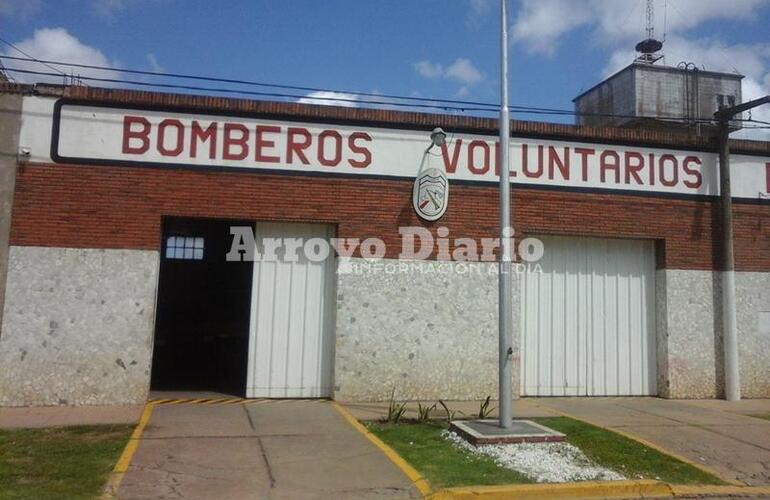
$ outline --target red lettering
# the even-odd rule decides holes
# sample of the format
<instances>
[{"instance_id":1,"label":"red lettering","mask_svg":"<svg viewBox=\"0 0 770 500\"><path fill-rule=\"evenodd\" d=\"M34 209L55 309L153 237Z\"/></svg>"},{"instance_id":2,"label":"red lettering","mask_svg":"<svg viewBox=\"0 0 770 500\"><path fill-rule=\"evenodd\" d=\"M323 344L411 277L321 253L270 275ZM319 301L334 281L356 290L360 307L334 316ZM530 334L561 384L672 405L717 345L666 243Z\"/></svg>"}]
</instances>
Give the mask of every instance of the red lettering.
<instances>
[{"instance_id":1,"label":"red lettering","mask_svg":"<svg viewBox=\"0 0 770 500\"><path fill-rule=\"evenodd\" d=\"M190 155L193 159L197 157L197 153L198 141L203 142L209 141L209 158L214 159L216 155L217 137L217 122L212 122L204 131L201 127L198 121L193 121L191 127L190 150Z\"/></svg>"},{"instance_id":2,"label":"red lettering","mask_svg":"<svg viewBox=\"0 0 770 500\"><path fill-rule=\"evenodd\" d=\"M653 186L655 185L655 171L656 171L654 158L654 154L650 153L648 156L649 160L649 173L650 185Z\"/></svg>"},{"instance_id":3,"label":"red lettering","mask_svg":"<svg viewBox=\"0 0 770 500\"><path fill-rule=\"evenodd\" d=\"M538 145L538 166L537 170L532 171L529 169L528 152L528 144L522 144L522 171L526 177L534 178L538 178L542 176L543 172L543 147Z\"/></svg>"},{"instance_id":4,"label":"red lettering","mask_svg":"<svg viewBox=\"0 0 770 500\"><path fill-rule=\"evenodd\" d=\"M148 150L150 145L149 138L149 134L151 127L150 123L146 118L134 116L124 116L122 151L125 154L143 154ZM130 141L135 139L141 141L141 145L137 146L132 146ZM132 130L133 124L141 124L141 130Z\"/></svg>"},{"instance_id":5,"label":"red lettering","mask_svg":"<svg viewBox=\"0 0 770 500\"><path fill-rule=\"evenodd\" d=\"M678 161L672 154L667 154L660 157L659 162L659 178L662 184L669 187L676 186L678 179ZM666 177L666 162L670 162L673 167L673 178L669 180Z\"/></svg>"},{"instance_id":6,"label":"red lettering","mask_svg":"<svg viewBox=\"0 0 770 500\"><path fill-rule=\"evenodd\" d=\"M685 186L696 189L702 185L702 175L699 168L690 168L690 163L695 164L699 166L701 165L701 161L698 157L694 156L687 156L683 162L683 168L684 172L693 177L695 180L685 180L684 182Z\"/></svg>"},{"instance_id":7,"label":"red lettering","mask_svg":"<svg viewBox=\"0 0 770 500\"><path fill-rule=\"evenodd\" d=\"M474 174L480 175L486 173L490 167L490 152L488 144L484 141L479 140L475 140L470 142L467 149L468 151L468 158L467 162L469 171ZM477 166L474 161L475 157L474 152L477 148L482 148L482 162L481 166Z\"/></svg>"},{"instance_id":8,"label":"red lettering","mask_svg":"<svg viewBox=\"0 0 770 500\"><path fill-rule=\"evenodd\" d=\"M631 184L631 177L633 177L636 183L640 185L644 183L638 174L644 167L644 158L639 152L625 152L625 184Z\"/></svg>"},{"instance_id":9,"label":"red lettering","mask_svg":"<svg viewBox=\"0 0 770 500\"><path fill-rule=\"evenodd\" d=\"M280 163L280 156L269 156L263 153L264 148L273 148L276 142L264 139L263 134L268 133L281 133L281 128L277 126L261 126L257 125L255 129L255 161L269 163Z\"/></svg>"},{"instance_id":10,"label":"red lettering","mask_svg":"<svg viewBox=\"0 0 770 500\"><path fill-rule=\"evenodd\" d=\"M348 147L353 153L362 155L364 157L360 160L349 158L348 163L355 168L367 168L371 163L372 158L371 151L366 147L357 145L355 141L360 140L369 142L373 140L369 134L362 132L353 132L348 138Z\"/></svg>"},{"instance_id":11,"label":"red lettering","mask_svg":"<svg viewBox=\"0 0 770 500\"><path fill-rule=\"evenodd\" d=\"M614 183L620 183L620 176L619 167L620 161L618 153L612 150L606 150L600 156L600 178L602 183L606 182L606 175L608 170L613 170L615 178ZM610 163L609 159L613 159Z\"/></svg>"},{"instance_id":12,"label":"red lettering","mask_svg":"<svg viewBox=\"0 0 770 500\"><path fill-rule=\"evenodd\" d=\"M454 173L457 168L460 150L462 145L462 139L457 138L454 142L454 148L451 161L449 160L448 153L448 148L446 144L441 146L442 153L442 157L444 162L444 166L447 173Z\"/></svg>"},{"instance_id":13,"label":"red lettering","mask_svg":"<svg viewBox=\"0 0 770 500\"><path fill-rule=\"evenodd\" d=\"M588 157L595 154L595 150L588 148L575 148L575 153L579 155L581 159L582 181L588 181Z\"/></svg>"},{"instance_id":14,"label":"red lettering","mask_svg":"<svg viewBox=\"0 0 770 500\"><path fill-rule=\"evenodd\" d=\"M312 141L310 132L304 128L299 128L291 127L287 129L287 148L286 155L288 164L292 164L295 153L303 164L307 165L310 163L303 151L310 146ZM300 135L304 139L300 143L297 139Z\"/></svg>"},{"instance_id":15,"label":"red lettering","mask_svg":"<svg viewBox=\"0 0 770 500\"><path fill-rule=\"evenodd\" d=\"M548 161L549 179L554 180L555 165L557 166L563 180L569 180L570 176L570 158L569 147L564 147L563 149L564 157L560 158L555 148L549 145L548 152L549 152Z\"/></svg>"},{"instance_id":16,"label":"red lettering","mask_svg":"<svg viewBox=\"0 0 770 500\"><path fill-rule=\"evenodd\" d=\"M157 150L164 156L178 156L183 149L184 143L184 125L179 120L173 119L164 119L158 126ZM169 127L176 128L176 144L172 149L166 148L165 144L166 130Z\"/></svg>"},{"instance_id":17,"label":"red lettering","mask_svg":"<svg viewBox=\"0 0 770 500\"><path fill-rule=\"evenodd\" d=\"M325 130L319 134L318 155L319 163L324 166L335 167L341 162L342 154L342 137L337 131L331 130ZM332 139L334 144L333 156L331 158L327 158L325 154L326 152L326 145L327 139Z\"/></svg>"},{"instance_id":18,"label":"red lettering","mask_svg":"<svg viewBox=\"0 0 770 500\"><path fill-rule=\"evenodd\" d=\"M223 159L228 160L244 160L248 155L249 150L248 145L249 132L248 128L241 124L233 123L225 123L224 127L223 150ZM240 153L235 153L231 152L232 146L236 146L240 148ZM240 137L233 137L233 131L240 131Z\"/></svg>"}]
</instances>

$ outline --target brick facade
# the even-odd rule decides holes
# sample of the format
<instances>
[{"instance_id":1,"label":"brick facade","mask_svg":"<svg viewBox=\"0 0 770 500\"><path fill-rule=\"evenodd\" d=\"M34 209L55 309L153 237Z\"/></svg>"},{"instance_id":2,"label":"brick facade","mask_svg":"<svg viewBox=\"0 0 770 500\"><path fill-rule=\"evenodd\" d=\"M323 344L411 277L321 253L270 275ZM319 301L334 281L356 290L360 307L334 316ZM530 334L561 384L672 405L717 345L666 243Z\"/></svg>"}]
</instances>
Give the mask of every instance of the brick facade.
<instances>
[{"instance_id":1,"label":"brick facade","mask_svg":"<svg viewBox=\"0 0 770 500\"><path fill-rule=\"evenodd\" d=\"M411 181L290 176L259 173L196 171L180 169L35 164L18 166L11 232L11 245L99 248L159 249L160 245L160 222L163 215L334 223L339 237L381 237L388 246L388 257L396 257L401 249L399 225L448 226L451 237L495 237L497 229L497 189L493 186L453 184L450 207L440 222L428 225L416 217L411 206ZM514 186L513 218L517 233L544 233L656 239L658 243L658 267L678 269L716 269L719 261L719 205L713 201L630 195L583 193ZM96 102L119 102L124 106L153 104L220 113L267 114L293 120L312 119L334 122L354 122L377 126L444 127L449 130L494 134L497 120L381 110L343 108L81 87L26 86L4 83L0 90L75 98ZM714 144L708 138L626 129L603 129L556 124L513 121L510 129L515 136L541 137L714 150ZM742 271L770 271L770 204L734 204L737 270ZM733 151L770 155L770 142L733 141Z\"/></svg>"},{"instance_id":2,"label":"brick facade","mask_svg":"<svg viewBox=\"0 0 770 500\"><path fill-rule=\"evenodd\" d=\"M224 172L204 172L170 169L52 165L32 165L19 167L11 233L11 245L99 248L160 249L160 224L162 215L336 223L339 237L381 237L388 247L388 257L396 257L402 248L398 226L449 227L450 237L495 237L497 229L497 190L493 187L460 185L452 186L452 200L445 216L437 223L427 224L416 217L411 205L412 186L410 182L363 179L340 179ZM666 199L644 196L575 193L526 188L515 188L513 210L517 232L659 239L659 267L679 269L713 269L719 261L718 244L712 234L720 229L718 205L714 202ZM770 265L770 205L735 204L736 262L739 271L769 271Z\"/></svg>"}]
</instances>

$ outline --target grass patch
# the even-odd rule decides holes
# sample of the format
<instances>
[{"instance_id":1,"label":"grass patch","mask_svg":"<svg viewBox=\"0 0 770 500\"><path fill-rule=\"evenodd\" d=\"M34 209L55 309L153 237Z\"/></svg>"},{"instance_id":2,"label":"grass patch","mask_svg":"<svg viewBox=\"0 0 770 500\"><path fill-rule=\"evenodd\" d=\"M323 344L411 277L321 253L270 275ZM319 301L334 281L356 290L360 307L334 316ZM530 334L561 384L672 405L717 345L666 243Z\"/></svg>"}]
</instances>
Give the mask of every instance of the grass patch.
<instances>
[{"instance_id":1,"label":"grass patch","mask_svg":"<svg viewBox=\"0 0 770 500\"><path fill-rule=\"evenodd\" d=\"M456 447L441 436L441 432L446 429L445 425L437 423L411 424L399 424L367 423L369 430L390 446L425 477L434 488L452 487L466 485L487 485L521 483L531 483L530 479L516 472L499 467L491 458L472 455Z\"/></svg>"},{"instance_id":2,"label":"grass patch","mask_svg":"<svg viewBox=\"0 0 770 500\"><path fill-rule=\"evenodd\" d=\"M122 451L133 429L132 425L111 425L107 426L80 426L0 431L0 500L33 499L38 500L83 499L94 498L100 494L109 474Z\"/></svg>"},{"instance_id":3,"label":"grass patch","mask_svg":"<svg viewBox=\"0 0 770 500\"><path fill-rule=\"evenodd\" d=\"M770 420L770 413L766 414L755 414L749 415L749 416L766 420Z\"/></svg>"},{"instance_id":4,"label":"grass patch","mask_svg":"<svg viewBox=\"0 0 770 500\"><path fill-rule=\"evenodd\" d=\"M444 423L432 422L428 423L403 423L399 424L367 423L369 430L390 446L425 477L434 488L480 485L531 483L531 479L519 473L500 467L490 457L476 456L456 447L440 435L447 428ZM697 468L614 432L566 417L532 419L567 435L567 441L578 447L596 464L616 471L631 479L655 479L674 484L725 484L722 480Z\"/></svg>"},{"instance_id":5,"label":"grass patch","mask_svg":"<svg viewBox=\"0 0 770 500\"><path fill-rule=\"evenodd\" d=\"M616 471L631 479L656 479L675 484L726 484L722 480L697 468L619 434L567 417L534 418L533 420L565 434L568 441L582 450L591 460L600 465Z\"/></svg>"}]
</instances>

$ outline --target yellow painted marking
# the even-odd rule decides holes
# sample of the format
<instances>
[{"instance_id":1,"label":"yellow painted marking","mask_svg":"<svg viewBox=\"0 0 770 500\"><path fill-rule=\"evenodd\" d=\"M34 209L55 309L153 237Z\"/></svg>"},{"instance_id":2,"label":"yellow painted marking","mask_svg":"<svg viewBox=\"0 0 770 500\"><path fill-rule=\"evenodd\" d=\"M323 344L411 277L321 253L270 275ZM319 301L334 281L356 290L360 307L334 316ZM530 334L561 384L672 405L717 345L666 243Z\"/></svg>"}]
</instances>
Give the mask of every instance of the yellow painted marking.
<instances>
[{"instance_id":1,"label":"yellow painted marking","mask_svg":"<svg viewBox=\"0 0 770 500\"><path fill-rule=\"evenodd\" d=\"M186 403L190 401L190 399L176 399L168 402L167 404L171 405L175 405L182 404Z\"/></svg>"},{"instance_id":2,"label":"yellow painted marking","mask_svg":"<svg viewBox=\"0 0 770 500\"><path fill-rule=\"evenodd\" d=\"M197 404L206 401L208 401L209 398L196 398L198 399L193 399L186 401L190 404Z\"/></svg>"},{"instance_id":3,"label":"yellow painted marking","mask_svg":"<svg viewBox=\"0 0 770 500\"><path fill-rule=\"evenodd\" d=\"M235 404L243 402L244 400L240 398L236 398L238 399L231 399L221 404Z\"/></svg>"},{"instance_id":4,"label":"yellow painted marking","mask_svg":"<svg viewBox=\"0 0 770 500\"><path fill-rule=\"evenodd\" d=\"M746 486L744 483L737 480L723 477L720 473L708 466L694 461L686 457L671 451L651 442L619 429L611 428L588 419L582 417L578 417L547 406L541 407L536 403L532 403L536 406L552 411L557 414L595 426L621 435L671 457L688 464L702 471L715 476L733 486Z\"/></svg>"},{"instance_id":5,"label":"yellow painted marking","mask_svg":"<svg viewBox=\"0 0 770 500\"><path fill-rule=\"evenodd\" d=\"M149 421L156 403L151 402L146 404L138 422L116 464L108 481L102 498L116 498L117 492L124 475L128 469L133 456L137 449L143 432Z\"/></svg>"},{"instance_id":6,"label":"yellow painted marking","mask_svg":"<svg viewBox=\"0 0 770 500\"><path fill-rule=\"evenodd\" d=\"M703 485L671 485L674 496L757 496L761 495L766 496L770 496L770 486L725 486Z\"/></svg>"},{"instance_id":7,"label":"yellow painted marking","mask_svg":"<svg viewBox=\"0 0 770 500\"><path fill-rule=\"evenodd\" d=\"M203 404L212 405L220 404L226 401L228 401L231 399L229 398L220 398L218 399L212 399L208 401L203 403Z\"/></svg>"},{"instance_id":8,"label":"yellow painted marking","mask_svg":"<svg viewBox=\"0 0 770 500\"><path fill-rule=\"evenodd\" d=\"M593 481L551 484L532 484L458 487L439 490L428 497L434 500L464 500L518 499L615 498L631 498L650 497L665 498L685 496L757 496L770 494L770 486L728 486L706 485L674 485L652 480L629 480L625 481Z\"/></svg>"},{"instance_id":9,"label":"yellow painted marking","mask_svg":"<svg viewBox=\"0 0 770 500\"><path fill-rule=\"evenodd\" d=\"M624 498L673 497L673 492L669 485L658 481L646 480L631 480L627 481L590 481L570 483L532 484L448 488L436 492L428 497L435 500L462 499L484 500L489 499L560 499L569 498Z\"/></svg>"},{"instance_id":10,"label":"yellow painted marking","mask_svg":"<svg viewBox=\"0 0 770 500\"><path fill-rule=\"evenodd\" d=\"M348 423L382 451L390 461L399 468L409 479L423 496L428 496L432 490L427 480L415 469L402 458L390 447L374 435L351 414L345 408L335 401L331 401L331 405L337 410Z\"/></svg>"},{"instance_id":11,"label":"yellow painted marking","mask_svg":"<svg viewBox=\"0 0 770 500\"><path fill-rule=\"evenodd\" d=\"M158 404L162 404L167 403L173 401L173 399L163 398L159 399L152 399L148 401L151 403Z\"/></svg>"}]
</instances>

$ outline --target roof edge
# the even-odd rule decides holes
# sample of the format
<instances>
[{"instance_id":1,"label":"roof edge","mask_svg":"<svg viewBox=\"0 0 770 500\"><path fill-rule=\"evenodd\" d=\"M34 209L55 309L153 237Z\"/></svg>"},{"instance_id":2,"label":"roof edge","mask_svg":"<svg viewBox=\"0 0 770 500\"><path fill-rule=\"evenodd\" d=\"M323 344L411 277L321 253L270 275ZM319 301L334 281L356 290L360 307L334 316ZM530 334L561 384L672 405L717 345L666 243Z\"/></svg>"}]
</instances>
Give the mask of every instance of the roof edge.
<instances>
[{"instance_id":1,"label":"roof edge","mask_svg":"<svg viewBox=\"0 0 770 500\"><path fill-rule=\"evenodd\" d=\"M226 114L230 113L275 115L295 120L366 123L367 126L396 128L400 127L430 130L437 126L453 131L494 135L498 133L498 119L492 118L439 114L371 108L358 108L285 102L265 101L201 95L167 93L126 89L40 84L31 85L6 82L0 82L0 93L17 93L123 105L127 107L136 106L157 106ZM576 141L641 144L655 146L667 146L683 149L717 150L714 138L687 134L628 128L596 127L580 125L529 121L511 120L510 130L513 135L550 138ZM731 148L737 153L761 154L770 156L770 141L731 140Z\"/></svg>"}]
</instances>

